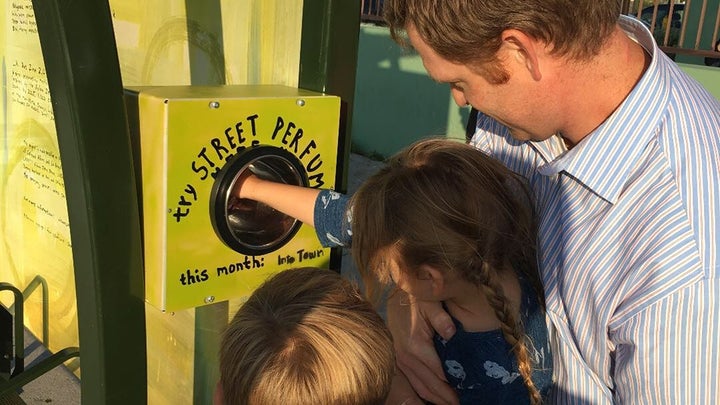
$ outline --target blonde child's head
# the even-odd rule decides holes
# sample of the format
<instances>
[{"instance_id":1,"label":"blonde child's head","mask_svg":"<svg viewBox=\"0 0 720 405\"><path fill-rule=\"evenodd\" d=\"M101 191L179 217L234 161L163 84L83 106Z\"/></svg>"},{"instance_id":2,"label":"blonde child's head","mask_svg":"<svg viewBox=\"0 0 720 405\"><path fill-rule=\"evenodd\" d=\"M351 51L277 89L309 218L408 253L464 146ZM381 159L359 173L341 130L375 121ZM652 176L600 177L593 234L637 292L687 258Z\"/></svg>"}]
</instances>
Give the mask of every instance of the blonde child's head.
<instances>
[{"instance_id":1,"label":"blonde child's head","mask_svg":"<svg viewBox=\"0 0 720 405\"><path fill-rule=\"evenodd\" d=\"M392 338L382 319L351 283L331 270L312 268L300 268L281 272L267 280L238 311L230 323L223 337L220 359L221 380L219 386L223 403L227 405L242 404L265 405L314 405L318 404L341 405L382 404L389 391L395 365Z\"/></svg>"}]
</instances>

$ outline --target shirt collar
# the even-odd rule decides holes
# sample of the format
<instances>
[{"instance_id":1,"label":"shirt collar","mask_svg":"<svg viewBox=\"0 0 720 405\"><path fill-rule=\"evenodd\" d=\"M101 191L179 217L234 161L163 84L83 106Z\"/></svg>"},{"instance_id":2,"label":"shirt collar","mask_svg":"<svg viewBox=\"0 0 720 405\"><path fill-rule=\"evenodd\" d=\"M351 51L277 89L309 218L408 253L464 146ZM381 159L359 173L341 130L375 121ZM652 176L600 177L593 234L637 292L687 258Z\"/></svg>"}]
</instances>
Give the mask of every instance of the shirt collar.
<instances>
[{"instance_id":1,"label":"shirt collar","mask_svg":"<svg viewBox=\"0 0 720 405\"><path fill-rule=\"evenodd\" d=\"M621 16L619 23L628 36L640 44L652 57L651 63L642 78L628 96L608 119L573 148L557 154L558 142L562 145L562 140L556 137L537 143L532 143L534 148L546 158L547 163L538 167L538 171L544 175L552 175L564 171L608 202L616 203L630 175L638 157L649 141L655 136L664 106L668 103L670 92L670 84L667 73L668 64L672 62L659 49L647 28L639 21L631 17Z\"/></svg>"}]
</instances>

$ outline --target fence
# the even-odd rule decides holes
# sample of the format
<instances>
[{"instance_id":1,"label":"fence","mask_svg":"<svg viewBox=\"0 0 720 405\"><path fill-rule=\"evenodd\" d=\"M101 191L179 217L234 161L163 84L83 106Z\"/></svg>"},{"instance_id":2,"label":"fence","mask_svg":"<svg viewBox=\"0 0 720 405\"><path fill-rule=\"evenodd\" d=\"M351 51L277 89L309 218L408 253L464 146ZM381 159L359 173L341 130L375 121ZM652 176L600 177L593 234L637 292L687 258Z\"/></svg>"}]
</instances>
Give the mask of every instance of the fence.
<instances>
[{"instance_id":1,"label":"fence","mask_svg":"<svg viewBox=\"0 0 720 405\"><path fill-rule=\"evenodd\" d=\"M383 23L382 12L383 4L383 0L361 0L361 21L364 22Z\"/></svg>"},{"instance_id":2,"label":"fence","mask_svg":"<svg viewBox=\"0 0 720 405\"><path fill-rule=\"evenodd\" d=\"M652 5L645 6L646 2L641 1L623 0L623 13L635 16L648 26L663 51L671 55L679 54L720 58L720 54L713 45L718 43L720 23L720 2L704 0L687 0L683 2L677 2L673 0L662 2L655 0ZM688 38L688 32L694 32L695 39ZM707 25L709 21L712 25L710 34Z\"/></svg>"}]
</instances>

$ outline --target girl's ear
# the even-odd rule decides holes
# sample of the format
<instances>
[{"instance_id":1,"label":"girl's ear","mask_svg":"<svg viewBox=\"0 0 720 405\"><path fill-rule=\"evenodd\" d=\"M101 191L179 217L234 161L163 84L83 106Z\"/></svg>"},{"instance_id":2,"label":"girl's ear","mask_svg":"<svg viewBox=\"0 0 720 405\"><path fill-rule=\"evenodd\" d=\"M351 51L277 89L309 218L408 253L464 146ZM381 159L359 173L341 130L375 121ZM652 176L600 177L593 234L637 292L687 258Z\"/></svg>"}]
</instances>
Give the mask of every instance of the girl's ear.
<instances>
[{"instance_id":1,"label":"girl's ear","mask_svg":"<svg viewBox=\"0 0 720 405\"><path fill-rule=\"evenodd\" d=\"M433 266L423 265L421 268L421 278L425 280L429 283L432 290L432 294L435 296L441 296L444 294L446 285L444 273L438 269Z\"/></svg>"}]
</instances>

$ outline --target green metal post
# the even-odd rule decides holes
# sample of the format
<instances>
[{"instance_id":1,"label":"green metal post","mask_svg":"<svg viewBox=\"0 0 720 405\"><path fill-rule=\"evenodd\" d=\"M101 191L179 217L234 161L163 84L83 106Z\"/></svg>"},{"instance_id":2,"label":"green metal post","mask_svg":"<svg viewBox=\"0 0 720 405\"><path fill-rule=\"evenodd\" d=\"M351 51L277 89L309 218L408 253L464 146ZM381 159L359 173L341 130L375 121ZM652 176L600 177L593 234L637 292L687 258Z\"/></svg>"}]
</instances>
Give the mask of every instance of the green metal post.
<instances>
[{"instance_id":1,"label":"green metal post","mask_svg":"<svg viewBox=\"0 0 720 405\"><path fill-rule=\"evenodd\" d=\"M350 150L350 133L357 64L357 57L360 22L360 1L334 0L304 0L299 79L299 87L314 91L323 92L341 97L342 107L340 129L341 156L344 167L338 171L337 185L341 191L346 191L347 158Z\"/></svg>"},{"instance_id":2,"label":"green metal post","mask_svg":"<svg viewBox=\"0 0 720 405\"><path fill-rule=\"evenodd\" d=\"M336 181L337 191L347 192L347 173L351 141L352 108L355 90L355 83L360 25L360 1L336 0L304 0L300 62L299 87L314 91L335 95L341 97L341 109L339 135L338 167ZM341 250L333 249L331 256L331 268L339 270L341 261Z\"/></svg>"},{"instance_id":3,"label":"green metal post","mask_svg":"<svg viewBox=\"0 0 720 405\"><path fill-rule=\"evenodd\" d=\"M215 386L219 378L218 357L222 335L227 325L230 304L226 301L195 308L195 315L194 340L195 344L193 356L193 405L211 405ZM205 1L201 2L190 0L185 1L189 44L200 43L216 51L209 53L221 59L217 64L224 67L223 40L223 31L220 0ZM191 85L226 85L225 71L209 72L197 53L197 49L191 46L189 50L189 61L191 77Z\"/></svg>"},{"instance_id":4,"label":"green metal post","mask_svg":"<svg viewBox=\"0 0 720 405\"><path fill-rule=\"evenodd\" d=\"M142 275L141 238L137 198L120 71L109 5L106 1L82 0L32 0L53 107L67 200L75 276L82 372L81 383L81 397L84 404L142 404L147 402L145 327Z\"/></svg>"}]
</instances>

